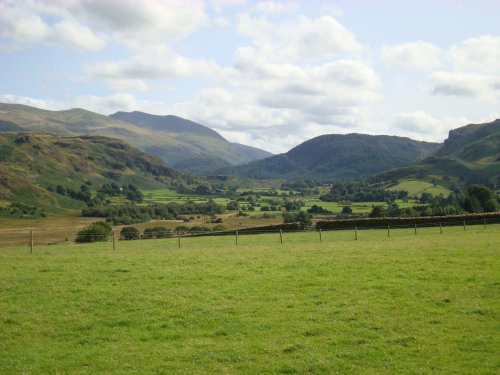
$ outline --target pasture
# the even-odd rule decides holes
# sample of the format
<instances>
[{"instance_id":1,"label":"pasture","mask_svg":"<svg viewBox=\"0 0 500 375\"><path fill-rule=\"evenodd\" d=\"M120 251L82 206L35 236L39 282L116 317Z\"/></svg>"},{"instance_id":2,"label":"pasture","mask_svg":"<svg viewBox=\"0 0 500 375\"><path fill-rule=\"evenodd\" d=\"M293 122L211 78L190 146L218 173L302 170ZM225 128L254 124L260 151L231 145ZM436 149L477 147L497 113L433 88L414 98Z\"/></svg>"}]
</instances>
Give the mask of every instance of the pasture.
<instances>
[{"instance_id":1,"label":"pasture","mask_svg":"<svg viewBox=\"0 0 500 375\"><path fill-rule=\"evenodd\" d=\"M423 192L431 193L434 196L439 196L441 193L445 198L452 192L445 187L437 185L431 184L433 183L417 180L403 180L398 184L389 188L388 190L395 191L401 190L408 191L410 197L420 197Z\"/></svg>"},{"instance_id":2,"label":"pasture","mask_svg":"<svg viewBox=\"0 0 500 375\"><path fill-rule=\"evenodd\" d=\"M154 373L197 374L210 373L275 374L388 373L487 374L499 372L500 254L500 225L468 227L445 227L442 236L437 228L420 229L416 237L411 229L393 230L389 239L385 230L359 230L359 240L354 242L352 231L323 232L323 243L314 232L284 234L284 243L280 244L277 234L240 236L237 247L233 237L183 238L180 250L176 239L118 242L115 252L109 243L37 247L31 256L27 247L0 248L0 373Z\"/></svg>"}]
</instances>

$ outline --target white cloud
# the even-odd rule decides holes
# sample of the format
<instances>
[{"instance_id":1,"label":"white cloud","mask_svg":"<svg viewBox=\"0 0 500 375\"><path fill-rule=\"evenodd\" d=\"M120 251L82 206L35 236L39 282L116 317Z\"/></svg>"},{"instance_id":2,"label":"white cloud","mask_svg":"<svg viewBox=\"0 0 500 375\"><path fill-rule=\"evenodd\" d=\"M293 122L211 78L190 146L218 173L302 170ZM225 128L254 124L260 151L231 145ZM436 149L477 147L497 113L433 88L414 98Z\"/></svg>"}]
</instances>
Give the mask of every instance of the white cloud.
<instances>
[{"instance_id":1,"label":"white cloud","mask_svg":"<svg viewBox=\"0 0 500 375\"><path fill-rule=\"evenodd\" d=\"M71 20L64 20L54 24L51 30L50 36L48 36L48 40L52 40L59 44L72 46L72 47L86 50L96 52L104 48L106 43L103 39L96 36L90 29L79 24Z\"/></svg>"},{"instance_id":2,"label":"white cloud","mask_svg":"<svg viewBox=\"0 0 500 375\"><path fill-rule=\"evenodd\" d=\"M314 19L301 15L292 21L280 23L272 22L264 18L254 18L244 13L238 20L237 31L242 35L250 38L254 47L261 55L266 56L270 60L292 61L303 60L328 59L334 58L344 53L359 53L362 49L361 45L356 41L355 36L331 16L324 16Z\"/></svg>"},{"instance_id":3,"label":"white cloud","mask_svg":"<svg viewBox=\"0 0 500 375\"><path fill-rule=\"evenodd\" d=\"M208 23L208 18L205 12L203 0L188 0L148 1L139 2L131 0L88 0L80 2L75 6L71 8L71 12L80 18L84 18L87 22L110 32L123 43L134 45L139 48L142 43L159 42L164 43L184 37L192 33Z\"/></svg>"},{"instance_id":4,"label":"white cloud","mask_svg":"<svg viewBox=\"0 0 500 375\"><path fill-rule=\"evenodd\" d=\"M55 7L44 7L36 2L6 2L0 4L0 38L3 42L3 49L11 51L15 51L27 48L36 44L55 45L67 46L72 48L94 52L101 50L106 46L106 41L104 37L99 36L87 27L81 24L62 9ZM47 20L50 17L58 19L50 24Z\"/></svg>"},{"instance_id":5,"label":"white cloud","mask_svg":"<svg viewBox=\"0 0 500 375\"><path fill-rule=\"evenodd\" d=\"M464 41L457 46L453 46L450 50L450 58L457 70L479 73L500 73L500 36L483 35L475 38L470 38Z\"/></svg>"},{"instance_id":6,"label":"white cloud","mask_svg":"<svg viewBox=\"0 0 500 375\"><path fill-rule=\"evenodd\" d=\"M448 116L438 119L421 110L410 112L401 112L394 115L392 122L392 127L396 129L396 133L404 135L419 140L434 141L432 142L441 141L447 138L450 129L460 127L473 122L464 117L458 117Z\"/></svg>"},{"instance_id":7,"label":"white cloud","mask_svg":"<svg viewBox=\"0 0 500 375\"><path fill-rule=\"evenodd\" d=\"M61 110L69 108L63 103L55 100L45 99L38 99L24 96L9 94L0 95L0 102L4 103L21 104L31 106L38 108L49 110Z\"/></svg>"},{"instance_id":8,"label":"white cloud","mask_svg":"<svg viewBox=\"0 0 500 375\"><path fill-rule=\"evenodd\" d=\"M295 1L262 1L255 4L255 9L259 12L267 14L278 14L295 11L299 9L299 4Z\"/></svg>"},{"instance_id":9,"label":"white cloud","mask_svg":"<svg viewBox=\"0 0 500 375\"><path fill-rule=\"evenodd\" d=\"M452 72L447 72L441 71L433 73L432 78L434 84L433 93L443 95L467 97L474 97L491 102L500 101L500 76L486 75L474 73Z\"/></svg>"},{"instance_id":10,"label":"white cloud","mask_svg":"<svg viewBox=\"0 0 500 375\"><path fill-rule=\"evenodd\" d=\"M390 46L384 46L381 50L381 56L384 61L390 65L402 68L409 68L426 70L435 69L441 65L441 52L439 48L430 43L419 41L406 43Z\"/></svg>"}]
</instances>

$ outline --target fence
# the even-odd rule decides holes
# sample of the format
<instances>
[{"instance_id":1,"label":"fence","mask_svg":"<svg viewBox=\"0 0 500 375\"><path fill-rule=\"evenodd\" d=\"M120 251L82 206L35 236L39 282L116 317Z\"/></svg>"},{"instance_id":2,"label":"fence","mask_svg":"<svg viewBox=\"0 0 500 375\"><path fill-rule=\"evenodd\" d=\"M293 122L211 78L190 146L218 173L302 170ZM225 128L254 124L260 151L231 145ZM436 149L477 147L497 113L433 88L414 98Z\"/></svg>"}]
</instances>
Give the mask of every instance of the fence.
<instances>
[{"instance_id":1,"label":"fence","mask_svg":"<svg viewBox=\"0 0 500 375\"><path fill-rule=\"evenodd\" d=\"M315 226L302 228L298 223L293 223L247 228L226 230L214 232L202 232L174 233L170 238L174 237L178 247L182 246L183 239L199 237L215 237L234 236L234 244L238 245L240 236L268 234L276 234L276 240L284 244L284 234L288 233L309 232L316 232L317 239L322 243L324 234L335 231L352 232L352 240L359 240L362 231L369 230L383 230L387 232L387 237L391 237L395 230L402 229L410 229L415 236L420 234L420 230L426 228L436 228L441 235L445 227L454 226L461 226L465 231L468 226L483 226L485 230L488 224L500 224L500 212L489 214L420 218L390 218L328 221L317 222ZM59 232L53 230L25 231L16 230L10 234L0 230L0 246L29 246L32 252L35 246L50 245L68 243L73 243L77 233ZM112 248L116 249L118 241L122 240L117 232L100 239L112 243Z\"/></svg>"}]
</instances>

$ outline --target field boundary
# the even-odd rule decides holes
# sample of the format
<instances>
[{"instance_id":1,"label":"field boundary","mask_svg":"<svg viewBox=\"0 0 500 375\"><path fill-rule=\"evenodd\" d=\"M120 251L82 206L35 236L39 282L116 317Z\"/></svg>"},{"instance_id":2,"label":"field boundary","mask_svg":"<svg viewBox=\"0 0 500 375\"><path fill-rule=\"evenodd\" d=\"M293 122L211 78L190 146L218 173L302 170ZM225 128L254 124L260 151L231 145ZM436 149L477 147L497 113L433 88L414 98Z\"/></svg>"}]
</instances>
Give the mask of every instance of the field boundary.
<instances>
[{"instance_id":1,"label":"field boundary","mask_svg":"<svg viewBox=\"0 0 500 375\"><path fill-rule=\"evenodd\" d=\"M460 215L441 217L411 218L391 218L357 219L319 222L314 226L305 227L298 223L290 223L208 232L204 231L196 232L174 232L167 236L155 238L146 238L142 237L133 240L164 239L178 239L180 248L181 238L200 237L234 236L236 245L238 244L238 237L242 235L279 234L280 240L283 244L283 233L318 232L320 243L322 239L322 233L337 231L353 231L354 235L353 240L358 240L358 231L365 230L387 230L387 235L391 237L391 230L412 228L416 236L419 229L430 228L439 228L440 233L443 234L443 227L462 226L465 231L467 226L477 226L482 225L486 229L486 225L500 224L500 212L486 214L466 215ZM0 234L0 248L4 246L28 246L33 251L33 247L73 243L76 234L63 233L51 236L44 236L43 231L27 230L14 233L9 244L7 236ZM116 230L108 235L103 236L100 242L111 242L115 250L117 243L124 240ZM99 237L93 234L94 238Z\"/></svg>"}]
</instances>

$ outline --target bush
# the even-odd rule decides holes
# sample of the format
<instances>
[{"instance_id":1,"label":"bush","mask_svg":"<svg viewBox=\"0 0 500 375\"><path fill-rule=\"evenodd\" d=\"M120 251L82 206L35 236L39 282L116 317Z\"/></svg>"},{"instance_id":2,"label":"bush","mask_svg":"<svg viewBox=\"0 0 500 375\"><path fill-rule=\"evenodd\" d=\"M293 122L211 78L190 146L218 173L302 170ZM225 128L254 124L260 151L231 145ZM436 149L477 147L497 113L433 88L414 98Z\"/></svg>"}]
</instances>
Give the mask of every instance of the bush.
<instances>
[{"instance_id":1,"label":"bush","mask_svg":"<svg viewBox=\"0 0 500 375\"><path fill-rule=\"evenodd\" d=\"M152 228L146 228L144 231L144 238L147 239L158 238L156 239L164 238L168 238L173 236L172 230L168 229L164 227L154 227Z\"/></svg>"},{"instance_id":2,"label":"bush","mask_svg":"<svg viewBox=\"0 0 500 375\"><path fill-rule=\"evenodd\" d=\"M300 212L287 212L283 213L284 223L298 223L301 229L303 229L308 226L312 225L311 216L309 213L302 211L298 211Z\"/></svg>"},{"instance_id":3,"label":"bush","mask_svg":"<svg viewBox=\"0 0 500 375\"><path fill-rule=\"evenodd\" d=\"M96 222L91 224L86 228L79 231L75 240L76 243L86 243L102 241L107 241L112 231L112 227L110 223L104 222Z\"/></svg>"},{"instance_id":4,"label":"bush","mask_svg":"<svg viewBox=\"0 0 500 375\"><path fill-rule=\"evenodd\" d=\"M352 208L349 206L344 206L342 209L342 214L352 214Z\"/></svg>"},{"instance_id":5,"label":"bush","mask_svg":"<svg viewBox=\"0 0 500 375\"><path fill-rule=\"evenodd\" d=\"M215 225L212 229L212 231L216 232L217 231L223 231L227 229L227 227L221 224L217 224L219 225Z\"/></svg>"},{"instance_id":6,"label":"bush","mask_svg":"<svg viewBox=\"0 0 500 375\"><path fill-rule=\"evenodd\" d=\"M120 233L120 238L126 240L136 240L140 238L140 232L137 228L133 227L123 227Z\"/></svg>"}]
</instances>

